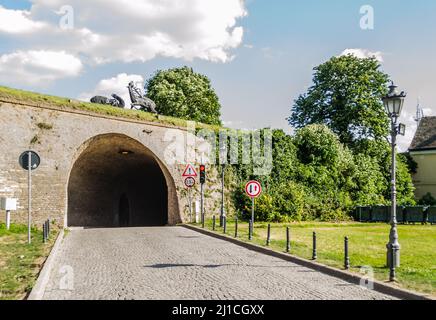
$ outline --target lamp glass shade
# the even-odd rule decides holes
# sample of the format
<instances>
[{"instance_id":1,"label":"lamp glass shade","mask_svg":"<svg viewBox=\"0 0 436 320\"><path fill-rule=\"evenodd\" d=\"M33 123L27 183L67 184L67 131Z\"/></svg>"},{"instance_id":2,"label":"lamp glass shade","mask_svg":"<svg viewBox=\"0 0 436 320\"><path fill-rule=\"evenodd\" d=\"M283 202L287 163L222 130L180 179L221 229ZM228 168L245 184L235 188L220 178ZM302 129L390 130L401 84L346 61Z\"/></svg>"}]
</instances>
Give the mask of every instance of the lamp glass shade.
<instances>
[{"instance_id":1,"label":"lamp glass shade","mask_svg":"<svg viewBox=\"0 0 436 320\"><path fill-rule=\"evenodd\" d=\"M404 92L398 93L397 89L396 91L396 86L392 85L390 88L390 91L387 96L386 96L382 99L386 111L390 117L399 117L402 111L406 94Z\"/></svg>"},{"instance_id":2,"label":"lamp glass shade","mask_svg":"<svg viewBox=\"0 0 436 320\"><path fill-rule=\"evenodd\" d=\"M383 100L386 112L391 116L400 116L404 103L404 97L388 97L390 98L386 98Z\"/></svg>"}]
</instances>

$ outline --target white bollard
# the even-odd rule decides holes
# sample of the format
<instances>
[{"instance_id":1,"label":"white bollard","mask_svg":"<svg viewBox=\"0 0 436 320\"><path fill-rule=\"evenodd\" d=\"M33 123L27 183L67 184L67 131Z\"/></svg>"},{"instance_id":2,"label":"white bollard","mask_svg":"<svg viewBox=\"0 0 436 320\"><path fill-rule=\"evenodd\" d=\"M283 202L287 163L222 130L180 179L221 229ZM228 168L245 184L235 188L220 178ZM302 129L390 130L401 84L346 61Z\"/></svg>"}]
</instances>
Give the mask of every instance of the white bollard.
<instances>
[{"instance_id":1,"label":"white bollard","mask_svg":"<svg viewBox=\"0 0 436 320\"><path fill-rule=\"evenodd\" d=\"M9 230L10 228L10 212L12 211L16 211L17 209L17 199L13 198L9 198L1 197L0 200L0 210L5 210L6 212L6 229Z\"/></svg>"},{"instance_id":2,"label":"white bollard","mask_svg":"<svg viewBox=\"0 0 436 320\"><path fill-rule=\"evenodd\" d=\"M9 230L10 228L10 210L6 210L6 229Z\"/></svg>"}]
</instances>

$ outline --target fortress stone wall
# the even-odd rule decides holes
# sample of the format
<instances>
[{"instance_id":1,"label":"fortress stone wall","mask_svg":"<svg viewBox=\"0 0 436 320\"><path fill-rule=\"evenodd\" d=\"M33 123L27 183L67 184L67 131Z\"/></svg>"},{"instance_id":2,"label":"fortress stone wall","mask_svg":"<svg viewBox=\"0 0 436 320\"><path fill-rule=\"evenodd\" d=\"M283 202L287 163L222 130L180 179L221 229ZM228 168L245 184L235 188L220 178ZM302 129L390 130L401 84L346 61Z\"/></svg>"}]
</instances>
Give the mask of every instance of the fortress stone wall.
<instances>
[{"instance_id":1,"label":"fortress stone wall","mask_svg":"<svg viewBox=\"0 0 436 320\"><path fill-rule=\"evenodd\" d=\"M115 117L86 111L53 107L38 103L14 101L0 98L0 197L18 198L18 211L12 213L12 222L26 223L27 219L27 172L20 167L18 160L21 153L30 149L35 151L41 156L41 165L32 174L32 223L39 226L46 218L55 219L60 225L68 226L71 210L82 210L84 215L110 214L107 226L117 226L121 219L117 214L119 197L122 192L130 192L136 204L131 204L130 210L148 210L147 201L155 201L144 196L151 193L155 199L161 192L152 188L164 188L167 205L166 224L172 225L189 220L186 192L181 175L185 165L180 163L168 164L165 160L165 150L172 141L166 141L165 135L169 132L176 131L186 134L186 129L162 124ZM220 184L215 171L211 170L206 188L209 195L205 208L206 214L218 214ZM128 173L137 185L132 189L122 175ZM159 170L163 177L156 187L151 183ZM125 161L123 151L132 152L134 160ZM194 200L199 199L198 184L194 193ZM93 203L86 208L80 205L86 202ZM135 170L141 170L147 167L144 171L135 175ZM0 221L4 221L4 213L0 213ZM122 165L131 166L129 170L124 170ZM85 216L78 221L88 221ZM158 205L152 210L160 210ZM77 182L69 184L71 179Z\"/></svg>"}]
</instances>

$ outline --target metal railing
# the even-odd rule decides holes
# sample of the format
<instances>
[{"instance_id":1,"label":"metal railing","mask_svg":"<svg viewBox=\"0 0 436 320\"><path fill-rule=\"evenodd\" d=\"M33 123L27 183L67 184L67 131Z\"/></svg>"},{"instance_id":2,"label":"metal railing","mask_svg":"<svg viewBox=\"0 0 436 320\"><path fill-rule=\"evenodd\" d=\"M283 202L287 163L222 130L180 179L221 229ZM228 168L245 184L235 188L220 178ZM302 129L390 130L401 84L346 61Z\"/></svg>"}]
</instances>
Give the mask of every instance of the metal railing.
<instances>
[{"instance_id":1,"label":"metal railing","mask_svg":"<svg viewBox=\"0 0 436 320\"><path fill-rule=\"evenodd\" d=\"M428 223L432 224L436 224L436 206L397 206L397 222L405 224L416 223L420 223L424 224ZM355 221L364 222L390 222L391 214L390 215L391 207L389 206L359 206L355 208L353 213L353 217Z\"/></svg>"}]
</instances>

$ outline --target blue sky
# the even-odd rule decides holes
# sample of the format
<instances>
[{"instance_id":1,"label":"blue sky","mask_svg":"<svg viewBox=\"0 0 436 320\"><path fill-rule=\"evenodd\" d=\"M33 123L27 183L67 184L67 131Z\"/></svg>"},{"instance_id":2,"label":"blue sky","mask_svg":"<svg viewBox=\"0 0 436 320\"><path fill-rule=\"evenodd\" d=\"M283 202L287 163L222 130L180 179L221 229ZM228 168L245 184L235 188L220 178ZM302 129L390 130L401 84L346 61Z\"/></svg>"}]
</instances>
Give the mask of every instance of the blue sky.
<instances>
[{"instance_id":1,"label":"blue sky","mask_svg":"<svg viewBox=\"0 0 436 320\"><path fill-rule=\"evenodd\" d=\"M292 132L285 119L289 115L293 100L311 85L312 68L347 49L359 49L380 53L382 57L382 67L400 87L408 92L403 121L409 125L408 135L400 141L403 148L409 143L414 131L413 116L419 96L427 115L436 115L434 103L436 99L436 61L436 2L432 0L422 0L414 2L395 0L372 1L366 0L312 0L300 1L278 0L245 0L245 16L236 18L236 23L231 27L243 27L244 36L235 48L226 49L229 55L234 57L225 62L216 62L211 58L194 57L192 61L183 57L158 56L144 61L113 61L103 64L85 63L78 74L73 76L57 77L55 81L27 84L8 83L8 79L0 78L0 84L57 95L78 98L86 92L92 92L101 80L111 78L123 73L141 75L147 80L156 70L185 65L192 66L195 71L206 74L212 81L222 104L223 121L230 127L254 128L270 126ZM29 38L2 33L0 24L0 55L9 54L18 50L45 49L47 39L32 38L32 44L28 45ZM362 5L371 5L374 9L374 30L361 30L359 23L362 16L359 11ZM31 10L30 1L0 0L0 5L7 9ZM41 19L51 9L42 7L37 12L32 9L32 19ZM76 27L80 27L83 8L75 9ZM118 39L118 45L127 47L130 45ZM49 43L50 48L56 45Z\"/></svg>"}]
</instances>

